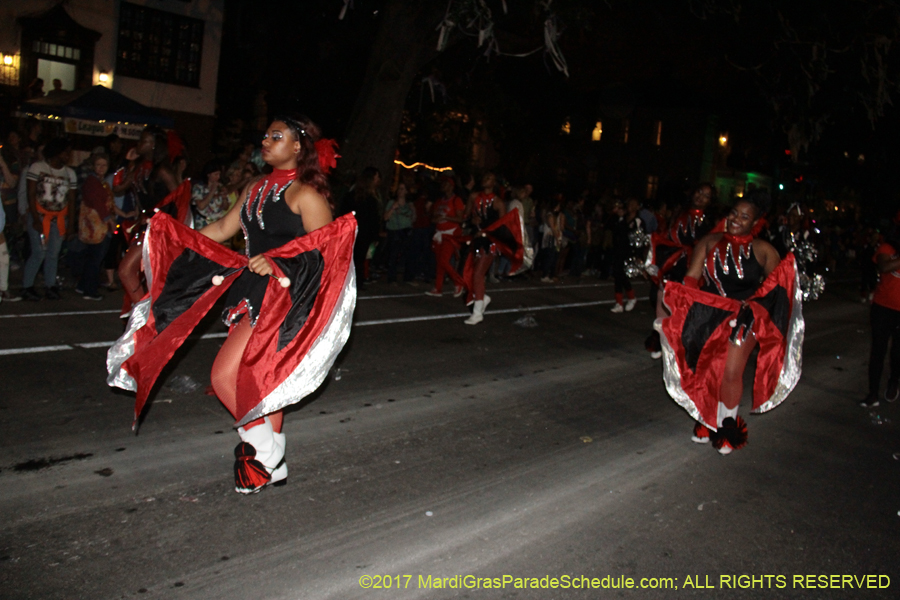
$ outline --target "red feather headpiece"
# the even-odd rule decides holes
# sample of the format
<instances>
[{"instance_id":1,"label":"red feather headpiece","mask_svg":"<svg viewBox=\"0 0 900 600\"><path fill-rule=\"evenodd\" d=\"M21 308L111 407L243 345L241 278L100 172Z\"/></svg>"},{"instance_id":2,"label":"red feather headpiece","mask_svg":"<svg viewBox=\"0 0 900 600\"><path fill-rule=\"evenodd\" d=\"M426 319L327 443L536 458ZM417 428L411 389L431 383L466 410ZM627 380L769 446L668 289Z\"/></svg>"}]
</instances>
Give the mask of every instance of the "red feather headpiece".
<instances>
[{"instance_id":1,"label":"red feather headpiece","mask_svg":"<svg viewBox=\"0 0 900 600\"><path fill-rule=\"evenodd\" d=\"M319 163L323 173L327 174L338 165L336 159L341 157L336 152L338 145L334 139L329 139L323 138L315 142L315 147L318 155Z\"/></svg>"}]
</instances>

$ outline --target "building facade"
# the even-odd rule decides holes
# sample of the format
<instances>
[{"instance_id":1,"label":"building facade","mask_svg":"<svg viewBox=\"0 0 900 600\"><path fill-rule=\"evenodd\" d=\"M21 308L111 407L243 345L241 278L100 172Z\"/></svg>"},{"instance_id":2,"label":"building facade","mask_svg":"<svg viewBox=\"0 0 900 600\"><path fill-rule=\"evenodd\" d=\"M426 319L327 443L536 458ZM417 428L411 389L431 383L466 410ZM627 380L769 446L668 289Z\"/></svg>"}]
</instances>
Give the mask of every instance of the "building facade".
<instances>
[{"instance_id":1,"label":"building facade","mask_svg":"<svg viewBox=\"0 0 900 600\"><path fill-rule=\"evenodd\" d=\"M216 89L223 21L224 0L4 0L0 5L0 90L4 102L0 107L7 115L32 94L28 87L38 78L44 80L43 93L53 92L55 79L62 91L71 91L97 85L105 86L174 119L176 129L199 161L208 152L212 144Z\"/></svg>"}]
</instances>

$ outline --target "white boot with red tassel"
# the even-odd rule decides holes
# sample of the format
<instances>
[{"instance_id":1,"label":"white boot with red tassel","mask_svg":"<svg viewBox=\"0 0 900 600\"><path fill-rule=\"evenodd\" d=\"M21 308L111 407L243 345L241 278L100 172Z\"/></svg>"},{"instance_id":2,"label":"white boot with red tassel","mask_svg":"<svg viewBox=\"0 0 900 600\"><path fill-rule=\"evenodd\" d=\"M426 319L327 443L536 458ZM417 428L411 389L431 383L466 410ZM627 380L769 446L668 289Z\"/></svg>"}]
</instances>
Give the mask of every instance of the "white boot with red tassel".
<instances>
[{"instance_id":1,"label":"white boot with red tassel","mask_svg":"<svg viewBox=\"0 0 900 600\"><path fill-rule=\"evenodd\" d=\"M281 433L275 433L270 420L266 416L264 423L248 429L237 428L242 441L235 449L235 489L238 493L249 494L258 492L267 485L279 486L286 484L287 468L284 458L285 448L285 436Z\"/></svg>"}]
</instances>

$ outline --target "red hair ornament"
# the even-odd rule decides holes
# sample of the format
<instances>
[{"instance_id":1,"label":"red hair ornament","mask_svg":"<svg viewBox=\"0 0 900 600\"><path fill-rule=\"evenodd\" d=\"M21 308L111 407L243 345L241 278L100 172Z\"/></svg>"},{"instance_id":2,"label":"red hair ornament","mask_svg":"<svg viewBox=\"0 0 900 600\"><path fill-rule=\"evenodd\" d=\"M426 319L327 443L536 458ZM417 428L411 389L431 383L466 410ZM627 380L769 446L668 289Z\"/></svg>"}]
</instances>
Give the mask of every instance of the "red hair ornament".
<instances>
[{"instance_id":1,"label":"red hair ornament","mask_svg":"<svg viewBox=\"0 0 900 600\"><path fill-rule=\"evenodd\" d=\"M317 152L320 166L323 173L328 174L331 170L337 166L337 159L341 157L336 152L338 145L334 139L329 139L323 138L315 142L315 148Z\"/></svg>"}]
</instances>

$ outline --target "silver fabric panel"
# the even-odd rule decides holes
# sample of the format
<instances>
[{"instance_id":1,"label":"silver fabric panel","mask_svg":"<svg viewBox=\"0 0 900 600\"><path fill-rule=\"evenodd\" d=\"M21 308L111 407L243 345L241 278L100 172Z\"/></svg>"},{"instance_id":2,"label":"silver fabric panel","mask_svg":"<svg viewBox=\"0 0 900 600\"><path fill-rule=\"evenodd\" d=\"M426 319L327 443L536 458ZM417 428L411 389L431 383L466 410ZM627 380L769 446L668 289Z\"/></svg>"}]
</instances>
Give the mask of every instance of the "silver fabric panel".
<instances>
[{"instance_id":1,"label":"silver fabric panel","mask_svg":"<svg viewBox=\"0 0 900 600\"><path fill-rule=\"evenodd\" d=\"M150 298L148 297L134 306L125 331L121 337L109 348L107 355L107 367L108 375L107 382L109 386L136 392L137 388L136 382L130 374L121 367L133 354L135 349L135 341L134 337L137 330L144 326L148 321L150 310Z\"/></svg>"},{"instance_id":2,"label":"silver fabric panel","mask_svg":"<svg viewBox=\"0 0 900 600\"><path fill-rule=\"evenodd\" d=\"M674 351L662 330L662 320L657 318L654 322L654 328L660 335L661 346L663 354L663 378L667 391L673 400L687 412L695 420L700 422L712 431L716 431L715 423L711 424L704 422L697 408L686 392L682 389L680 373Z\"/></svg>"},{"instance_id":3,"label":"silver fabric panel","mask_svg":"<svg viewBox=\"0 0 900 600\"><path fill-rule=\"evenodd\" d=\"M148 223L147 229L144 233L144 242L142 246L142 268L145 274L148 291L152 286L153 276L149 254L149 246L153 243L151 234L152 224Z\"/></svg>"},{"instance_id":4,"label":"silver fabric panel","mask_svg":"<svg viewBox=\"0 0 900 600\"><path fill-rule=\"evenodd\" d=\"M786 353L781 373L775 391L771 397L757 409L751 412L756 413L762 413L771 410L780 404L792 391L800 379L802 368L802 347L805 331L805 324L802 314L802 303L803 291L799 283L799 272L795 262L794 293L793 306L789 326L786 347Z\"/></svg>"},{"instance_id":5,"label":"silver fabric panel","mask_svg":"<svg viewBox=\"0 0 900 600\"><path fill-rule=\"evenodd\" d=\"M321 335L314 341L307 354L288 377L241 420L235 426L240 426L299 401L317 389L326 379L335 360L349 338L356 301L356 286L355 267L351 264L340 295L328 322Z\"/></svg>"},{"instance_id":6,"label":"silver fabric panel","mask_svg":"<svg viewBox=\"0 0 900 600\"><path fill-rule=\"evenodd\" d=\"M515 272L510 274L510 276L516 275L531 269L535 258L534 251L530 241L530 237L524 221L523 215L516 209L519 214L519 222L522 234L523 256L523 261L521 267Z\"/></svg>"}]
</instances>

